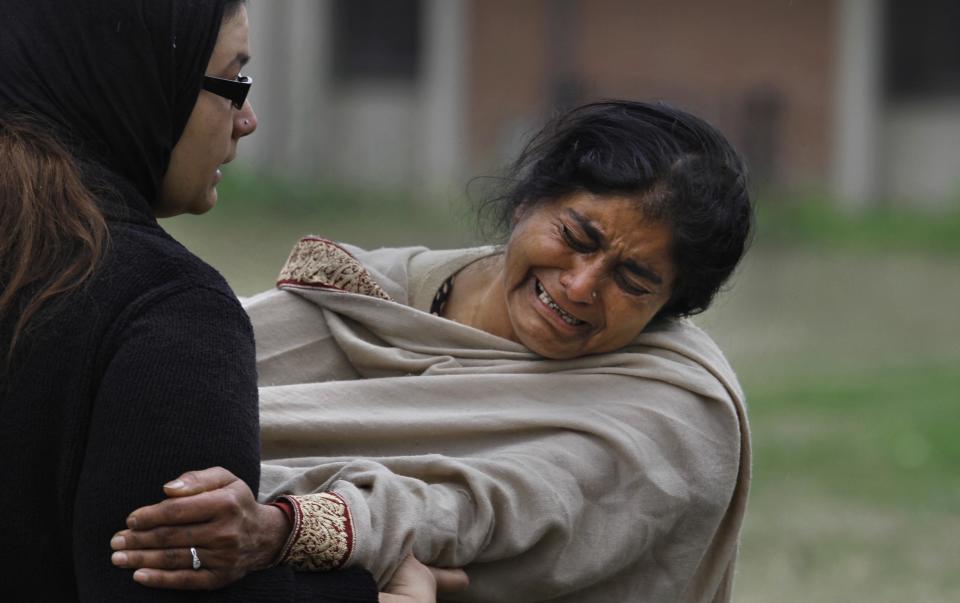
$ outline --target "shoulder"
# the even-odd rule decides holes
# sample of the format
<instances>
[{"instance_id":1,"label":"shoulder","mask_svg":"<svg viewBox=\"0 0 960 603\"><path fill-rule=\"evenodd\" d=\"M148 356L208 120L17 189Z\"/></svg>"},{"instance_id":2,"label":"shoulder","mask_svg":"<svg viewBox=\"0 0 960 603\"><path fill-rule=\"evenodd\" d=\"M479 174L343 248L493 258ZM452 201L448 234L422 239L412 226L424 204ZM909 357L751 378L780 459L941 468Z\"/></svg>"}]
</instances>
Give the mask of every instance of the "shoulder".
<instances>
[{"instance_id":1,"label":"shoulder","mask_svg":"<svg viewBox=\"0 0 960 603\"><path fill-rule=\"evenodd\" d=\"M688 319L672 319L653 322L629 345L620 351L644 361L652 361L666 374L676 373L675 379L692 392L708 397L727 400L736 405L742 404L744 396L736 375L720 348L708 334Z\"/></svg>"},{"instance_id":2,"label":"shoulder","mask_svg":"<svg viewBox=\"0 0 960 603\"><path fill-rule=\"evenodd\" d=\"M612 393L620 387L629 401L627 415L637 418L633 410L651 411L662 417L669 417L673 425L684 431L690 430L701 435L688 441L696 448L703 437L710 443L702 458L726 458L728 468L736 469L743 457L749 459L749 430L744 395L735 373L715 342L702 330L687 319L663 321L652 325L628 346L616 352L582 360L586 363L594 363L610 382L605 388ZM649 429L652 424L646 417L632 423L641 431Z\"/></svg>"},{"instance_id":3,"label":"shoulder","mask_svg":"<svg viewBox=\"0 0 960 603\"><path fill-rule=\"evenodd\" d=\"M121 225L111 229L111 238L106 256L86 291L101 317L110 321L111 325L103 337L103 351L107 352L122 340L153 332L171 342L182 336L195 338L216 335L215 339L227 345L246 345L253 337L249 320L240 303L222 276L155 225Z\"/></svg>"},{"instance_id":4,"label":"shoulder","mask_svg":"<svg viewBox=\"0 0 960 603\"><path fill-rule=\"evenodd\" d=\"M222 275L191 252L156 225L123 225L111 227L111 238L105 259L98 272L93 286L100 289L99 294L117 296L117 301L124 305L154 301L190 290L195 298L205 299L210 303L240 309L240 303Z\"/></svg>"},{"instance_id":5,"label":"shoulder","mask_svg":"<svg viewBox=\"0 0 960 603\"><path fill-rule=\"evenodd\" d=\"M385 248L366 251L351 247L352 252L378 282L384 283L384 289L395 292L393 299L401 303L427 312L438 288L451 276L478 259L485 257L497 252L496 247L484 247L444 250L434 250L421 247Z\"/></svg>"},{"instance_id":6,"label":"shoulder","mask_svg":"<svg viewBox=\"0 0 960 603\"><path fill-rule=\"evenodd\" d=\"M408 265L409 275L408 285L409 297L409 305L422 310L429 311L430 306L437 291L444 282L459 271L477 261L502 252L498 246L481 246L481 247L447 250L428 250L411 257Z\"/></svg>"}]
</instances>

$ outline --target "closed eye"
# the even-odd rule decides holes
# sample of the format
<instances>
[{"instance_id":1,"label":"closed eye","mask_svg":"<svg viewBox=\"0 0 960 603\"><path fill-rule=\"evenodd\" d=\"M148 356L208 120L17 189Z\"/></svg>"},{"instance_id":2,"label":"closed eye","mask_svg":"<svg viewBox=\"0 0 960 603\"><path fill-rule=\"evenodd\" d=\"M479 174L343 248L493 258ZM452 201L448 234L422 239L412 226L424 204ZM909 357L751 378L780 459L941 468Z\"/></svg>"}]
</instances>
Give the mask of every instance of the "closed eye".
<instances>
[{"instance_id":1,"label":"closed eye","mask_svg":"<svg viewBox=\"0 0 960 603\"><path fill-rule=\"evenodd\" d=\"M561 224L560 228L562 237L567 245L576 252L581 253L591 253L597 249L592 242L587 242L581 239L569 228L565 224Z\"/></svg>"},{"instance_id":2,"label":"closed eye","mask_svg":"<svg viewBox=\"0 0 960 603\"><path fill-rule=\"evenodd\" d=\"M632 280L632 279L621 272L617 274L616 279L618 286L626 292L632 295L641 296L649 295L653 292L644 286Z\"/></svg>"}]
</instances>

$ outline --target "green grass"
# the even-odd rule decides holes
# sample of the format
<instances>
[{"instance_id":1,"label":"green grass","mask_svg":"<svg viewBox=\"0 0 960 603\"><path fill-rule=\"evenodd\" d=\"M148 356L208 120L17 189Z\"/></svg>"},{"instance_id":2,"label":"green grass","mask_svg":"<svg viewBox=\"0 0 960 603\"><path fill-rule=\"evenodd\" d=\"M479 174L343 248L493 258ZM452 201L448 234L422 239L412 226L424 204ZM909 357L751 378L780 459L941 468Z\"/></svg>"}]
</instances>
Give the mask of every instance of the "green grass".
<instances>
[{"instance_id":1,"label":"green grass","mask_svg":"<svg viewBox=\"0 0 960 603\"><path fill-rule=\"evenodd\" d=\"M953 363L861 372L844 376L805 375L770 383L747 383L754 445L754 479L743 539L736 600L742 602L780 601L813 602L854 601L886 602L921 601L934 603L960 600L960 575L955 570L960 548L956 535L960 529L960 447L955 429L960 423L960 374Z\"/></svg>"},{"instance_id":2,"label":"green grass","mask_svg":"<svg viewBox=\"0 0 960 603\"><path fill-rule=\"evenodd\" d=\"M249 295L270 287L294 243L302 236L313 234L366 247L425 245L440 248L462 247L478 243L472 215L465 201L446 203L416 198L412 195L331 185L319 185L282 179L271 175L232 170L219 187L219 199L216 207L205 216L182 216L163 221L162 225L192 250L221 271L239 295Z\"/></svg>"},{"instance_id":3,"label":"green grass","mask_svg":"<svg viewBox=\"0 0 960 603\"><path fill-rule=\"evenodd\" d=\"M401 190L365 188L334 183L317 183L280 177L273 174L240 170L230 172L219 187L220 197L223 201L214 211L237 221L253 220L261 223L295 224L302 228L315 228L355 234L371 244L412 244L417 237L426 237L427 241L473 241L474 212L466 199L460 197L444 201L423 197Z\"/></svg>"},{"instance_id":4,"label":"green grass","mask_svg":"<svg viewBox=\"0 0 960 603\"><path fill-rule=\"evenodd\" d=\"M868 252L889 251L960 255L960 202L939 212L914 210L900 206L877 206L858 212L843 209L842 205L831 199L820 197L799 197L788 195L779 196L761 197L757 210L757 240L764 244L817 246L849 251Z\"/></svg>"},{"instance_id":5,"label":"green grass","mask_svg":"<svg viewBox=\"0 0 960 603\"><path fill-rule=\"evenodd\" d=\"M241 169L232 170L220 186L222 198L227 199L233 215L260 216L268 214L280 220L299 220L340 229L373 233L382 238L394 239L399 231L428 237L428 241L453 239L434 234L437 228L456 230L457 240L476 241L473 213L464 193L448 200L422 199L403 191L375 189L291 179L264 172L252 172ZM759 244L779 246L818 246L850 251L902 251L960 255L960 199L939 211L912 209L908 206L879 202L868 204L861 210L851 210L835 199L822 195L770 191L757 195L757 240Z\"/></svg>"},{"instance_id":6,"label":"green grass","mask_svg":"<svg viewBox=\"0 0 960 603\"><path fill-rule=\"evenodd\" d=\"M752 422L755 434L756 477L761 487L784 480L810 484L850 502L877 507L930 512L957 513L960 508L960 438L955 437L960 421L960 374L955 363L939 366L925 365L843 375L812 375L762 384L747 384Z\"/></svg>"},{"instance_id":7,"label":"green grass","mask_svg":"<svg viewBox=\"0 0 960 603\"><path fill-rule=\"evenodd\" d=\"M230 170L220 186L221 206L214 211L237 223L252 220L268 224L293 225L326 234L346 233L362 244L468 244L478 241L475 214L464 190L445 200L423 198L402 190L367 188L284 177L268 172L256 172L240 167ZM812 247L862 252L913 252L954 255L960 254L960 199L939 211L911 209L903 205L874 203L859 211L850 210L836 200L822 195L802 195L794 193L762 192L757 197L756 243L763 246Z\"/></svg>"}]
</instances>

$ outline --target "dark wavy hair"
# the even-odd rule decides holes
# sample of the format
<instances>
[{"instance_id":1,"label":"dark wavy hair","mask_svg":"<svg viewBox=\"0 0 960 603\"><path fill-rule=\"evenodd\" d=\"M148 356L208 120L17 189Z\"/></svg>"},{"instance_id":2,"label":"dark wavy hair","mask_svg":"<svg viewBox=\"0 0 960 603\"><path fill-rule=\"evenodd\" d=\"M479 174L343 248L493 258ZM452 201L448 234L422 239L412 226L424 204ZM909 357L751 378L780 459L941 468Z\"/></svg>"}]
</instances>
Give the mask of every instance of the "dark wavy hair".
<instances>
[{"instance_id":1,"label":"dark wavy hair","mask_svg":"<svg viewBox=\"0 0 960 603\"><path fill-rule=\"evenodd\" d=\"M745 252L752 231L753 209L747 182L747 168L741 157L719 131L700 118L665 104L615 100L586 104L557 116L532 138L508 171L506 191L486 203L482 211L493 213L494 223L508 233L521 211L583 191L597 195L635 198L645 218L667 224L672 233L672 256L677 273L671 297L660 312L659 317L678 317L696 314L706 310Z\"/></svg>"}]
</instances>

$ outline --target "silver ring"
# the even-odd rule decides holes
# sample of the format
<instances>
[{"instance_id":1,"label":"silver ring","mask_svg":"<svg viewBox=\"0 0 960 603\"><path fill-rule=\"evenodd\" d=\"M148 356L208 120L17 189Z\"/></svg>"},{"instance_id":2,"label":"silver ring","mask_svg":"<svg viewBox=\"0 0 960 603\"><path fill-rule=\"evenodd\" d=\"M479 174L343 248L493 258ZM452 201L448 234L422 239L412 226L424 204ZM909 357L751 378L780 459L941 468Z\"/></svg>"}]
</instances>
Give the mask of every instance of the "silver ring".
<instances>
[{"instance_id":1,"label":"silver ring","mask_svg":"<svg viewBox=\"0 0 960 603\"><path fill-rule=\"evenodd\" d=\"M190 551L192 558L192 569L197 570L201 569L202 565L201 561L198 554L196 547L190 547Z\"/></svg>"}]
</instances>

